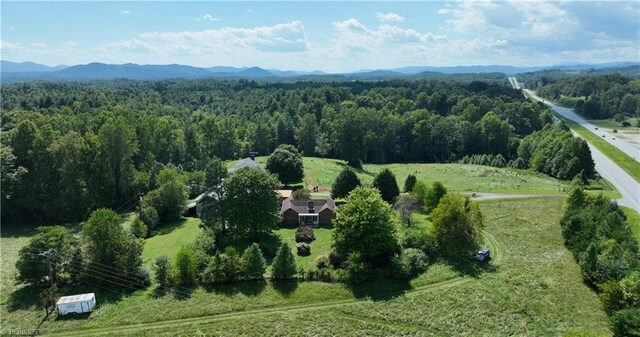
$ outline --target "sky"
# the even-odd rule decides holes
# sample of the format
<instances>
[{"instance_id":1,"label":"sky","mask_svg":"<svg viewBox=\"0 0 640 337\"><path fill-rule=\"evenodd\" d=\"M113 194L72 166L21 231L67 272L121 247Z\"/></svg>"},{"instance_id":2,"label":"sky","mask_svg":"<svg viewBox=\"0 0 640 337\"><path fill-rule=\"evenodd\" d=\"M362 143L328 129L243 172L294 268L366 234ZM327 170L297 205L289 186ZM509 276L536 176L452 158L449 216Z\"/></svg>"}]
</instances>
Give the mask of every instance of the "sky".
<instances>
[{"instance_id":1,"label":"sky","mask_svg":"<svg viewBox=\"0 0 640 337\"><path fill-rule=\"evenodd\" d=\"M92 62L154 64L184 64L203 67L218 66L257 66L270 69L340 72L413 66L498 65L530 66L627 61L640 61L640 1L466 1L450 2L312 2L302 1L272 2L268 1L248 2L102 2L96 1L0 2L1 32L0 59L14 62L31 61L52 66L60 64L72 65Z\"/></svg>"}]
</instances>

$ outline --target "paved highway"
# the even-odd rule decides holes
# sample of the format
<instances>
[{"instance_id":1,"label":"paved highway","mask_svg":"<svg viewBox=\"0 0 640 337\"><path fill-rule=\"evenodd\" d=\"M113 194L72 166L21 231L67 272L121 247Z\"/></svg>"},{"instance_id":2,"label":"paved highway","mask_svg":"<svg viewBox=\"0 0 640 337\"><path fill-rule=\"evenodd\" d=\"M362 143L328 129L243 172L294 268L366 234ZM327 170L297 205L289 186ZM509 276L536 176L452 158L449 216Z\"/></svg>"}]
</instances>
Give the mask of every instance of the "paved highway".
<instances>
[{"instance_id":1,"label":"paved highway","mask_svg":"<svg viewBox=\"0 0 640 337\"><path fill-rule=\"evenodd\" d=\"M558 106L548 102L537 96L532 90L524 89L531 97L539 101L543 101L545 104L564 117L573 121L579 124L590 131L599 136L604 136L602 139L605 140L625 153L637 161L640 161L640 137L636 134L624 133L617 134L610 132L606 132L602 129L597 127L578 115L570 109Z\"/></svg>"},{"instance_id":2,"label":"paved highway","mask_svg":"<svg viewBox=\"0 0 640 337\"><path fill-rule=\"evenodd\" d=\"M617 200L619 204L630 207L640 212L640 184L610 159L589 143L596 170L599 174L613 185L621 194L623 197ZM543 102L556 112L566 117L565 113L568 111L590 125L592 125L568 109L556 106L547 102ZM508 79L514 88L519 89L519 84L515 78L511 77ZM528 94L535 99L542 100L532 92L530 90L526 90ZM638 159L638 153L637 149L634 158ZM593 132L598 130L588 129ZM578 136L575 132L574 135Z\"/></svg>"}]
</instances>

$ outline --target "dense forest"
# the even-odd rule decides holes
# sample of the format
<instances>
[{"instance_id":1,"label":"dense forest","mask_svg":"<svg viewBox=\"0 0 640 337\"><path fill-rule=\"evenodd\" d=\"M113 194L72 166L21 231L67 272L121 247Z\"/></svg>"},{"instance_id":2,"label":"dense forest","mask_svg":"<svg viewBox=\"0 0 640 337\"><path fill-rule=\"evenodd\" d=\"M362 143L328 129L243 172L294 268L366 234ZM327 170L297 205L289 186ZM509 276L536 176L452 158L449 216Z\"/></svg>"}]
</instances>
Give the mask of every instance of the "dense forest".
<instances>
[{"instance_id":1,"label":"dense forest","mask_svg":"<svg viewBox=\"0 0 640 337\"><path fill-rule=\"evenodd\" d=\"M344 159L357 168L363 162L379 163L402 162L452 162L475 154L500 155L507 163L518 159L521 139L551 122L551 114L543 105L530 102L521 93L500 82L418 80L362 81L327 83L303 82L298 83L204 80L166 80L162 81L121 81L52 83L48 82L2 85L2 219L9 222L46 221L54 222L85 219L92 209L107 207L122 211L130 200L155 188L156 173L167 165L175 168L185 177L191 197L205 191L203 169L212 158L227 160L245 157L251 150L263 155L269 154L280 144L293 144L306 156L324 156ZM567 180L583 169L576 166L561 175L542 164L539 170ZM534 158L521 158L517 167L540 166L533 152L522 152Z\"/></svg>"},{"instance_id":2,"label":"dense forest","mask_svg":"<svg viewBox=\"0 0 640 337\"><path fill-rule=\"evenodd\" d=\"M629 117L640 116L640 75L634 72L624 73L573 76L557 71L548 71L524 75L525 87L536 90L539 95L548 99L557 101L564 105L575 107L578 112L591 119L604 119L611 118L618 114Z\"/></svg>"}]
</instances>

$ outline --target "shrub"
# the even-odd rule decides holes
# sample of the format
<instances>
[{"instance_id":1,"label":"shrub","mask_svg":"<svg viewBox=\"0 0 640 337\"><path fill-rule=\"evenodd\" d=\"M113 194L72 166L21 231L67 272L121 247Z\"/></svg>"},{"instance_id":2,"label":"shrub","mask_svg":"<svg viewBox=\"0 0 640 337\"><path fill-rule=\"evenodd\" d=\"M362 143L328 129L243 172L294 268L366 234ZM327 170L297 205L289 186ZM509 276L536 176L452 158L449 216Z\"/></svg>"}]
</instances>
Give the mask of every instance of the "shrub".
<instances>
[{"instance_id":1,"label":"shrub","mask_svg":"<svg viewBox=\"0 0 640 337\"><path fill-rule=\"evenodd\" d=\"M297 271L297 268L295 259L288 244L285 241L280 247L273 261L272 266L272 274L273 278L278 279L289 279L294 277Z\"/></svg>"},{"instance_id":2,"label":"shrub","mask_svg":"<svg viewBox=\"0 0 640 337\"><path fill-rule=\"evenodd\" d=\"M224 276L225 281L234 281L239 279L241 275L242 269L242 260L236 249L232 247L227 247L225 250L223 255L221 255L221 269Z\"/></svg>"},{"instance_id":3,"label":"shrub","mask_svg":"<svg viewBox=\"0 0 640 337\"><path fill-rule=\"evenodd\" d=\"M135 218L131 225L130 230L131 234L135 236L137 238L143 239L147 237L148 231L147 225L138 217L135 217Z\"/></svg>"},{"instance_id":4,"label":"shrub","mask_svg":"<svg viewBox=\"0 0 640 337\"><path fill-rule=\"evenodd\" d=\"M310 255L311 251L311 248L309 244L301 242L302 243L297 243L296 247L297 249L297 254L302 256L306 256Z\"/></svg>"},{"instance_id":5,"label":"shrub","mask_svg":"<svg viewBox=\"0 0 640 337\"><path fill-rule=\"evenodd\" d=\"M330 263L334 268L338 268L346 261L346 257L343 255L334 250L332 250L329 254L328 258L329 258Z\"/></svg>"},{"instance_id":6,"label":"shrub","mask_svg":"<svg viewBox=\"0 0 640 337\"><path fill-rule=\"evenodd\" d=\"M309 243L315 240L315 236L314 234L313 227L309 225L301 225L297 228L296 233L296 237L295 235L296 242L304 242Z\"/></svg>"},{"instance_id":7,"label":"shrub","mask_svg":"<svg viewBox=\"0 0 640 337\"><path fill-rule=\"evenodd\" d=\"M617 129L613 129L612 132L614 133L618 133L618 130Z\"/></svg>"},{"instance_id":8,"label":"shrub","mask_svg":"<svg viewBox=\"0 0 640 337\"><path fill-rule=\"evenodd\" d=\"M159 221L159 217L156 209L152 206L147 206L142 208L140 219L146 224L148 229L155 229Z\"/></svg>"},{"instance_id":9,"label":"shrub","mask_svg":"<svg viewBox=\"0 0 640 337\"><path fill-rule=\"evenodd\" d=\"M640 309L636 308L632 308L624 310L618 312L613 316L611 321L612 325L612 329L614 333L614 336L640 336Z\"/></svg>"},{"instance_id":10,"label":"shrub","mask_svg":"<svg viewBox=\"0 0 640 337\"><path fill-rule=\"evenodd\" d=\"M168 257L164 255L157 257L153 264L154 277L156 282L162 287L166 287L171 283L170 274L171 265Z\"/></svg>"},{"instance_id":11,"label":"shrub","mask_svg":"<svg viewBox=\"0 0 640 337\"><path fill-rule=\"evenodd\" d=\"M435 181L431 188L427 191L424 202L424 206L427 211L431 211L437 207L442 197L446 195L447 191L445 187L439 181Z\"/></svg>"},{"instance_id":12,"label":"shrub","mask_svg":"<svg viewBox=\"0 0 640 337\"><path fill-rule=\"evenodd\" d=\"M243 254L242 261L242 272L245 278L250 279L261 279L266 270L267 265L264 257L258 245L259 244L254 243L246 249Z\"/></svg>"},{"instance_id":13,"label":"shrub","mask_svg":"<svg viewBox=\"0 0 640 337\"><path fill-rule=\"evenodd\" d=\"M413 248L421 250L432 262L438 254L438 248L436 236L432 234L425 231L408 231L402 239L401 244L403 249Z\"/></svg>"},{"instance_id":14,"label":"shrub","mask_svg":"<svg viewBox=\"0 0 640 337\"><path fill-rule=\"evenodd\" d=\"M131 273L129 277L134 280L133 283L134 283L134 287L141 289L148 287L151 283L150 269L144 267L140 267L135 270L135 271Z\"/></svg>"},{"instance_id":15,"label":"shrub","mask_svg":"<svg viewBox=\"0 0 640 337\"><path fill-rule=\"evenodd\" d=\"M201 274L200 279L203 284L212 284L225 281L226 279L222 269L222 260L221 255L218 251L214 256L210 258L205 268Z\"/></svg>"},{"instance_id":16,"label":"shrub","mask_svg":"<svg viewBox=\"0 0 640 337\"><path fill-rule=\"evenodd\" d=\"M292 192L291 197L292 199L303 200L310 199L311 197L310 191L306 189L302 188L298 189L297 189Z\"/></svg>"},{"instance_id":17,"label":"shrub","mask_svg":"<svg viewBox=\"0 0 640 337\"><path fill-rule=\"evenodd\" d=\"M319 269L323 269L331 267L331 262L328 255L326 254L320 254L322 255L318 255L315 260L316 266Z\"/></svg>"},{"instance_id":18,"label":"shrub","mask_svg":"<svg viewBox=\"0 0 640 337\"><path fill-rule=\"evenodd\" d=\"M369 266L367 263L358 252L353 252L349 254L345 263L346 267L347 275L347 281L351 283L361 283L365 281L369 278Z\"/></svg>"},{"instance_id":19,"label":"shrub","mask_svg":"<svg viewBox=\"0 0 640 337\"><path fill-rule=\"evenodd\" d=\"M394 258L395 263L400 269L405 276L410 277L418 274L424 272L427 268L429 264L428 257L421 250L413 248L404 249L400 255Z\"/></svg>"},{"instance_id":20,"label":"shrub","mask_svg":"<svg viewBox=\"0 0 640 337\"><path fill-rule=\"evenodd\" d=\"M184 246L178 252L175 259L175 280L178 284L183 285L194 285L196 278L196 259L192 249L190 247Z\"/></svg>"}]
</instances>

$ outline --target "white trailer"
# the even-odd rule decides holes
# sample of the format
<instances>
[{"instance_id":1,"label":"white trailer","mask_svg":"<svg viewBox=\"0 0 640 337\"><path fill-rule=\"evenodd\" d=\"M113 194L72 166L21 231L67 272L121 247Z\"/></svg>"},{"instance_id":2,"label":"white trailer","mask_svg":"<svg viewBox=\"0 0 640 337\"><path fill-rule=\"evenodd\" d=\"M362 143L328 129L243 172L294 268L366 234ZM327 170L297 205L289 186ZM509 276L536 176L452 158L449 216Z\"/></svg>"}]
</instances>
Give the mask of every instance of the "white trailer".
<instances>
[{"instance_id":1,"label":"white trailer","mask_svg":"<svg viewBox=\"0 0 640 337\"><path fill-rule=\"evenodd\" d=\"M58 314L63 315L74 313L78 314L83 313L91 312L96 305L95 293L88 293L84 294L74 295L61 297L56 303Z\"/></svg>"}]
</instances>

